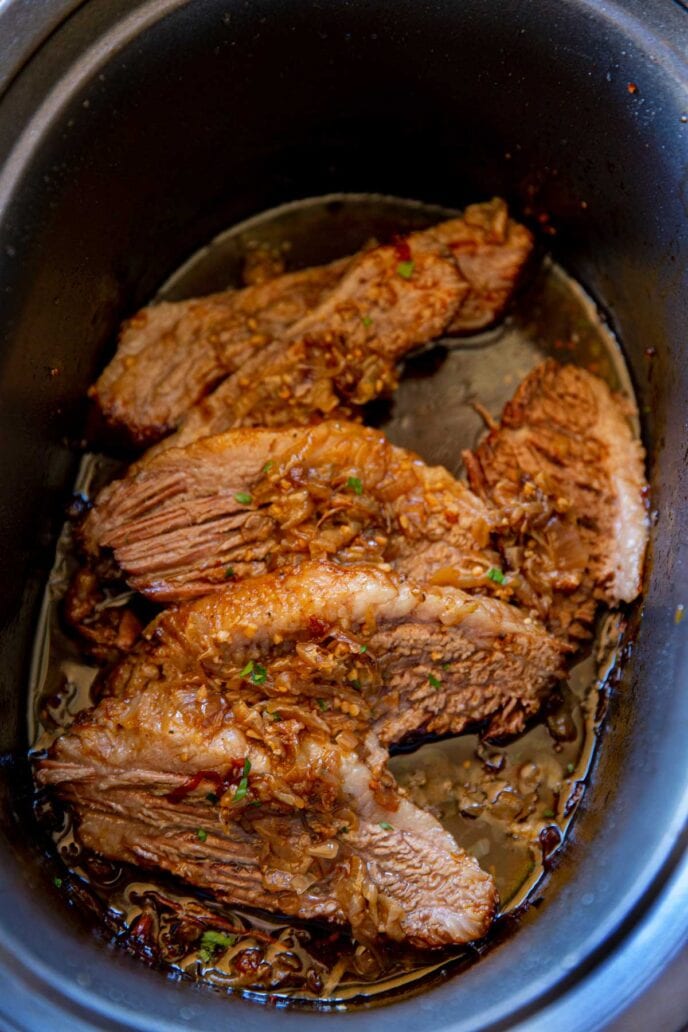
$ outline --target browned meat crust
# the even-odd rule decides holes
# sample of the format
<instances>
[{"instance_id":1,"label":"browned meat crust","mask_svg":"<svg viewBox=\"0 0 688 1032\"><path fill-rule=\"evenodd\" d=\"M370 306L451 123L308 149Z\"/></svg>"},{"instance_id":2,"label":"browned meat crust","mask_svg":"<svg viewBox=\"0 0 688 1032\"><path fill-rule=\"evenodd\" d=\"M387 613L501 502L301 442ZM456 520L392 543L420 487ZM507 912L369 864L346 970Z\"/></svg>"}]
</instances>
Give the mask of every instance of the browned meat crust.
<instances>
[{"instance_id":1,"label":"browned meat crust","mask_svg":"<svg viewBox=\"0 0 688 1032\"><path fill-rule=\"evenodd\" d=\"M55 745L38 770L39 783L53 786L77 810L83 842L109 857L166 869L228 902L274 910L290 916L349 924L357 938L369 941L384 936L428 947L465 942L486 934L497 904L494 882L433 818L400 795L372 738L356 750L354 737L333 739L327 724L309 709L285 703L248 707L207 685L184 686L161 683L138 690L120 699L109 698L81 717Z\"/></svg>"},{"instance_id":2,"label":"browned meat crust","mask_svg":"<svg viewBox=\"0 0 688 1032\"><path fill-rule=\"evenodd\" d=\"M396 742L415 732L456 733L489 720L492 736L518 732L538 709L545 693L562 674L565 649L532 618L496 599L473 596L453 587L419 589L374 566L341 567L326 562L306 562L298 569L268 574L165 611L146 630L149 646L121 665L115 675L112 690L121 693L156 676L168 680L178 676L211 678L249 704L268 697L310 700L314 712L325 708L338 731L340 718L353 719L363 732L372 723L383 745ZM244 673L247 663L260 665L259 678Z\"/></svg>"},{"instance_id":3,"label":"browned meat crust","mask_svg":"<svg viewBox=\"0 0 688 1032\"><path fill-rule=\"evenodd\" d=\"M497 200L468 208L463 216L414 235L392 246L380 247L322 269L307 270L239 291L189 302L159 305L139 313L125 328L117 354L92 391L108 421L126 426L139 443L158 439L182 422L175 445L241 425L273 425L308 422L313 416L353 416L360 405L396 384L396 364L408 351L445 332L470 332L495 320L502 312L533 246L528 230L509 219L504 202ZM207 399L208 389L225 380Z\"/></svg>"},{"instance_id":4,"label":"browned meat crust","mask_svg":"<svg viewBox=\"0 0 688 1032\"><path fill-rule=\"evenodd\" d=\"M502 524L498 534L508 573L510 590L519 601L535 608L552 632L573 639L587 637L599 601L612 605L631 601L640 593L648 530L645 501L644 450L629 426L630 403L614 395L602 380L578 367L547 361L525 378L512 401L505 407L500 426L490 431L476 451L463 453L470 485L479 496L500 509Z\"/></svg>"},{"instance_id":5,"label":"browned meat crust","mask_svg":"<svg viewBox=\"0 0 688 1032\"><path fill-rule=\"evenodd\" d=\"M497 589L487 574L500 557L487 546L494 516L472 492L441 467L427 467L416 455L391 445L381 432L347 422L325 422L313 427L272 430L249 428L231 431L147 458L101 492L83 524L81 538L92 556L111 548L131 587L160 602L179 601L224 588L226 581L256 575L287 562L309 558L336 558L341 562L380 561L421 582L433 579L467 589Z\"/></svg>"}]
</instances>

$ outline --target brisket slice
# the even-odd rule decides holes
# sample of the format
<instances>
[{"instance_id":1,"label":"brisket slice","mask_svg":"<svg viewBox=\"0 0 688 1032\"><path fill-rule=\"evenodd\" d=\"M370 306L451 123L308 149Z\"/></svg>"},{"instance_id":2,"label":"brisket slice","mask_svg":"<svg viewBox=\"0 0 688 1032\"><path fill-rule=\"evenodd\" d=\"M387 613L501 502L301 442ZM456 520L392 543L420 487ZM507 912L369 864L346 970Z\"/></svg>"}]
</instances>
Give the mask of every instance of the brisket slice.
<instances>
[{"instance_id":1,"label":"brisket slice","mask_svg":"<svg viewBox=\"0 0 688 1032\"><path fill-rule=\"evenodd\" d=\"M307 708L282 703L250 707L229 700L213 686L155 682L122 698L108 698L81 716L55 744L37 772L39 784L51 786L76 809L81 837L87 846L111 858L168 871L228 903L270 910L293 917L349 924L356 938L369 942L383 936L425 947L462 943L485 935L497 905L495 883L434 819L401 796L371 735L365 745L351 735L334 740L326 723Z\"/></svg>"},{"instance_id":2,"label":"brisket slice","mask_svg":"<svg viewBox=\"0 0 688 1032\"><path fill-rule=\"evenodd\" d=\"M470 589L497 589L486 574L500 559L488 546L493 516L482 501L441 467L428 467L414 454L391 445L381 432L352 423L328 421L313 427L278 429L245 428L202 439L183 448L171 448L143 461L101 491L80 532L87 551L96 558L102 549L111 549L130 586L159 602L179 601L222 589L228 580L259 574L284 563L309 558L336 558L340 562L380 561L421 582L433 579Z\"/></svg>"},{"instance_id":3,"label":"brisket slice","mask_svg":"<svg viewBox=\"0 0 688 1032\"><path fill-rule=\"evenodd\" d=\"M214 386L272 340L281 337L292 324L304 317L340 279L350 260L343 259L333 263L288 274L246 288L178 302L162 302L143 309L123 325L115 355L90 391L107 421L112 425L126 428L133 441L139 444L149 444L175 429L182 416Z\"/></svg>"},{"instance_id":4,"label":"brisket slice","mask_svg":"<svg viewBox=\"0 0 688 1032\"><path fill-rule=\"evenodd\" d=\"M168 681L176 676L209 678L247 702L290 696L308 701L314 712L327 712L335 724L342 714L357 721L363 730L372 724L382 744L389 745L416 733L458 733L472 726L489 723L488 733L493 736L519 732L538 708L553 683L564 675L565 647L522 611L497 599L469 595L457 588L435 587L422 590L375 566L344 567L310 560L299 567L257 577L163 612L145 631L146 645L136 650L116 671L110 689L115 693L127 692L156 676Z\"/></svg>"},{"instance_id":5,"label":"brisket slice","mask_svg":"<svg viewBox=\"0 0 688 1032\"><path fill-rule=\"evenodd\" d=\"M498 200L469 208L462 216L388 246L379 247L354 257L339 281L310 312L253 354L187 413L176 434L157 447L176 446L238 426L275 426L307 423L322 418L350 418L359 415L360 406L397 386L398 363L408 352L449 331L456 333L492 322L502 311L533 246L529 232L508 219L504 202ZM471 269L472 281L463 274L462 264ZM494 261L495 277L489 276L490 255ZM503 257L501 248L508 249L509 259ZM465 306L466 326L462 321Z\"/></svg>"},{"instance_id":6,"label":"brisket slice","mask_svg":"<svg viewBox=\"0 0 688 1032\"><path fill-rule=\"evenodd\" d=\"M483 499L501 511L501 525L497 533L513 593L523 603L534 608L552 632L572 639L588 637L598 602L613 605L634 600L640 591L649 528L645 500L644 450L629 425L631 403L613 394L603 381L578 366L561 366L550 360L535 369L521 384L512 401L505 406L500 426L493 428L475 451L463 453L471 488Z\"/></svg>"}]
</instances>

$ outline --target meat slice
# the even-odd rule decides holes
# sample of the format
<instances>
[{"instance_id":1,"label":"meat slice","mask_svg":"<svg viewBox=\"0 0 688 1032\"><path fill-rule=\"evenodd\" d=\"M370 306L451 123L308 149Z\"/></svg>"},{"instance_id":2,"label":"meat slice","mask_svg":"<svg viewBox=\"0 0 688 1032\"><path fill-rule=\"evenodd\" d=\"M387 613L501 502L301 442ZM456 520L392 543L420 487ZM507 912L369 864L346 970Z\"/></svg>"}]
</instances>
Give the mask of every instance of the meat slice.
<instances>
[{"instance_id":1,"label":"meat slice","mask_svg":"<svg viewBox=\"0 0 688 1032\"><path fill-rule=\"evenodd\" d=\"M123 325L116 355L91 390L108 423L126 428L135 442L146 445L175 429L184 415L216 385L241 367L246 383L237 383L244 408L264 365L256 356L272 342L276 343L265 359L264 371L272 380L272 390L259 392L254 407L276 394L281 402L290 399L289 421L301 421L313 411L332 413L344 403L343 412L394 383L394 365L406 351L448 329L451 333L472 332L500 317L533 246L528 230L509 219L503 200L468 207L463 216L413 235L407 241L323 266L288 274L238 290L180 302L158 304L144 309ZM192 417L184 440L194 439L208 422L207 434L226 429L238 422L263 423L259 415L232 417L238 393L230 387ZM304 376L282 381L285 344L293 344L286 365L317 360L319 386L308 396ZM428 299L428 288L438 291L436 303ZM223 422L221 414L224 406L232 410ZM404 333L403 320L408 318L410 332ZM400 291L406 277L408 290Z\"/></svg>"},{"instance_id":2,"label":"meat slice","mask_svg":"<svg viewBox=\"0 0 688 1032\"><path fill-rule=\"evenodd\" d=\"M482 501L441 467L429 467L412 453L392 446L381 432L352 423L328 421L315 426L278 430L246 428L199 440L183 448L171 448L138 464L121 480L113 482L100 493L80 533L87 550L96 557L103 548L112 550L131 587L160 602L178 601L222 589L230 579L259 574L284 563L307 558L334 558L343 563L378 561L391 563L398 571L423 582L432 579L486 592L497 586L486 575L501 559L487 546L494 517Z\"/></svg>"},{"instance_id":3,"label":"meat slice","mask_svg":"<svg viewBox=\"0 0 688 1032\"><path fill-rule=\"evenodd\" d=\"M115 673L111 690L118 695L157 676L165 680L201 676L222 684L224 692L252 703L267 697L309 700L314 713L328 712L338 733L340 716L355 719L362 729L372 725L384 746L421 732L442 734L488 723L490 736L517 733L538 709L546 692L563 673L565 648L528 615L497 599L473 596L451 586L420 589L375 566L342 567L330 563L308 561L295 570L287 569L255 578L163 612L144 632L148 645L124 661Z\"/></svg>"},{"instance_id":4,"label":"meat slice","mask_svg":"<svg viewBox=\"0 0 688 1032\"><path fill-rule=\"evenodd\" d=\"M451 220L435 227L434 235L449 251L470 288L458 310L446 330L447 334L463 334L485 329L503 315L532 250L532 236L522 225L509 218L506 204L497 198L488 203L471 205L466 210L462 219Z\"/></svg>"},{"instance_id":5,"label":"meat slice","mask_svg":"<svg viewBox=\"0 0 688 1032\"><path fill-rule=\"evenodd\" d=\"M523 382L504 410L500 426L491 430L476 451L463 454L471 487L479 496L501 510L500 544L509 573L507 580L516 597L535 608L551 630L567 639L588 637L598 603L631 602L640 592L648 532L643 447L634 435L628 420L633 408L627 400L613 394L602 380L581 368L549 361L536 368Z\"/></svg>"},{"instance_id":6,"label":"meat slice","mask_svg":"<svg viewBox=\"0 0 688 1032\"><path fill-rule=\"evenodd\" d=\"M449 330L453 333L472 331L500 316L533 247L529 231L510 220L503 200L469 207L463 216L391 244L356 255L334 287L310 311L252 354L210 394L202 398L181 421L178 433L157 447L176 446L238 426L264 425L271 426L310 423L314 418L355 417L361 405L397 385L397 364L410 351Z\"/></svg>"},{"instance_id":7,"label":"meat slice","mask_svg":"<svg viewBox=\"0 0 688 1032\"><path fill-rule=\"evenodd\" d=\"M341 259L331 264L290 273L246 288L178 302L162 302L143 309L122 326L116 354L89 392L110 424L125 428L135 443L147 444L174 430L182 416L217 383L309 312L340 279L351 259Z\"/></svg>"},{"instance_id":8,"label":"meat slice","mask_svg":"<svg viewBox=\"0 0 688 1032\"><path fill-rule=\"evenodd\" d=\"M239 701L231 702L213 686L154 683L122 698L107 698L80 718L54 745L36 774L40 784L53 786L76 809L83 843L108 857L169 871L194 885L211 890L221 901L275 911L293 917L349 924L358 940L372 941L382 936L428 948L466 942L486 934L497 906L494 882L431 815L418 809L400 794L372 738L357 750L343 740L334 741L326 722L305 708L269 703L249 708Z\"/></svg>"}]
</instances>

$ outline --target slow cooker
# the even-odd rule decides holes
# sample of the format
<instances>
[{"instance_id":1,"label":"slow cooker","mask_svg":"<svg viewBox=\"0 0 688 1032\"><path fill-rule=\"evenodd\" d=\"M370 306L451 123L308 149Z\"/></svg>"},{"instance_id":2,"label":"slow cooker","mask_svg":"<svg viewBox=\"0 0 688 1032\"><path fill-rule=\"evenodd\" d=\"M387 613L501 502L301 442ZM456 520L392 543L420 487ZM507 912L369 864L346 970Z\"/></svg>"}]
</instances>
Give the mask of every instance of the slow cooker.
<instances>
[{"instance_id":1,"label":"slow cooker","mask_svg":"<svg viewBox=\"0 0 688 1032\"><path fill-rule=\"evenodd\" d=\"M6 0L0 7L0 504L4 543L0 553L0 775L2 810L0 838L0 1024L7 1029L261 1029L277 1023L288 1032L321 1022L330 1028L439 1030L644 1028L679 1029L688 1015L688 750L688 619L682 620L688 601L688 9L678 0L464 0L160 0ZM50 566L83 436L85 390L110 355L118 323L147 301L186 257L224 228L283 201L356 190L412 198L451 207L499 194L534 225L546 225L543 244L589 291L622 342L640 405L651 482L652 542L645 592L633 637L611 690L602 746L570 840L549 876L547 890L476 964L417 996L341 1013L279 1011L169 979L109 945L54 891L46 855L32 831L25 711L28 667L40 596Z\"/></svg>"}]
</instances>

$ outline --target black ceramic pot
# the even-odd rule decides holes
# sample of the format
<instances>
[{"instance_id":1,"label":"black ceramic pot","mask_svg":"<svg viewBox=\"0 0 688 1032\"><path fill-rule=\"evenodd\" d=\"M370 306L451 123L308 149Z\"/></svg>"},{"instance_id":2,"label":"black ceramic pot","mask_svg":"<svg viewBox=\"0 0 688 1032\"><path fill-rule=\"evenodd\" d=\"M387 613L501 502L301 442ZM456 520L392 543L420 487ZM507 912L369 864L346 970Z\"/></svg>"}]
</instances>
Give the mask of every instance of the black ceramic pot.
<instances>
[{"instance_id":1,"label":"black ceramic pot","mask_svg":"<svg viewBox=\"0 0 688 1032\"><path fill-rule=\"evenodd\" d=\"M94 0L86 3L9 0L0 11L0 472L2 547L0 551L1 969L0 1024L11 1029L264 1029L270 1024L294 1032L307 1024L419 1031L514 1028L590 1029L607 1026L679 954L688 933L688 862L685 853L688 806L688 620L678 621L688 601L688 336L688 10L673 0L366 0ZM596 770L569 843L539 907L527 912L518 931L466 972L414 998L351 1015L280 1013L167 980L94 938L56 893L26 825L25 684L38 603L76 461L72 442L82 431L84 391L107 356L118 321L148 299L172 269L221 228L282 201L333 191L379 191L453 206L498 192L522 211L546 212L557 232L546 243L601 304L623 342L642 408L653 493L652 553L640 631L611 702ZM688 986L678 984L670 1018L658 1001L655 1028L675 1028L688 1012Z\"/></svg>"}]
</instances>

